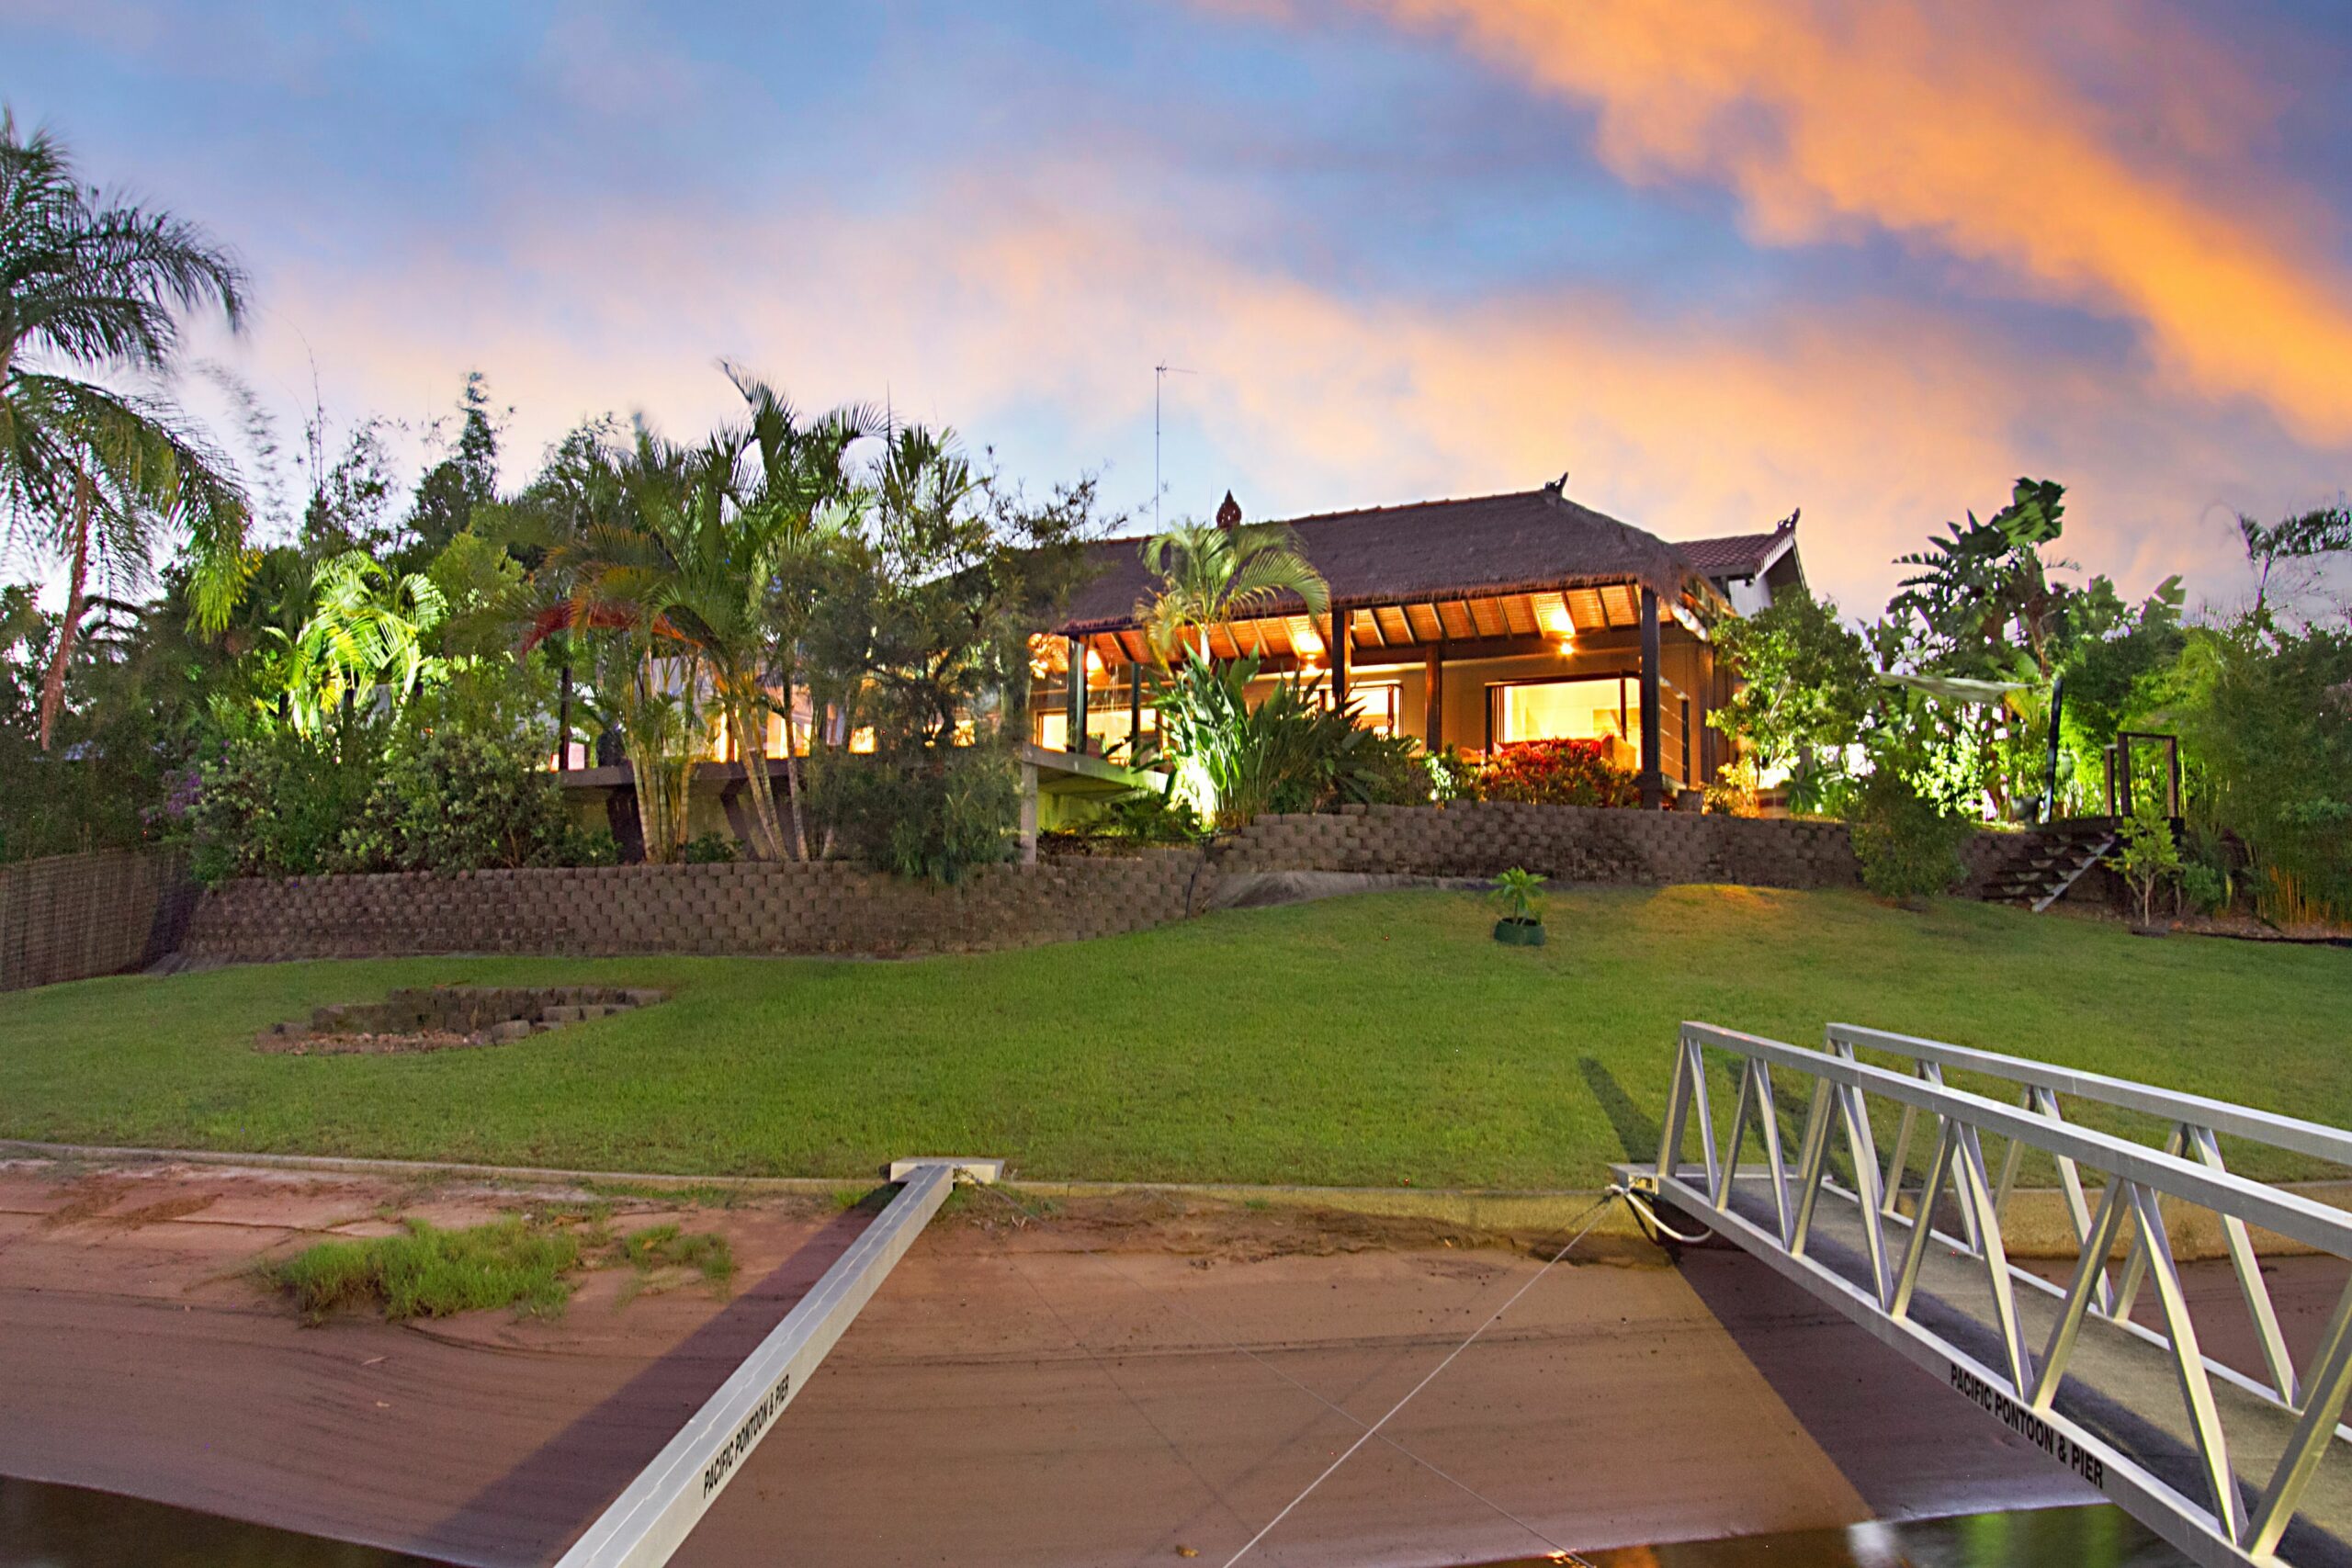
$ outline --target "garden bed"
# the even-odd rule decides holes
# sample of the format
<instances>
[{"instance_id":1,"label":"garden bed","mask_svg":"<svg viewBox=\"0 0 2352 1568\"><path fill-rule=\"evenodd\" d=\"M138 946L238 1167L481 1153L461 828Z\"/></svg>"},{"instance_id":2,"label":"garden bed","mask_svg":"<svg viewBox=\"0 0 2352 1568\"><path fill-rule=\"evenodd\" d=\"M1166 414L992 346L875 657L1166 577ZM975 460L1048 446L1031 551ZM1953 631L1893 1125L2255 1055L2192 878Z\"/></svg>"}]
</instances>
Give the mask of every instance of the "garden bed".
<instances>
[{"instance_id":1,"label":"garden bed","mask_svg":"<svg viewBox=\"0 0 2352 1568\"><path fill-rule=\"evenodd\" d=\"M658 990L613 987L490 987L444 986L394 990L379 1004L333 1004L314 1009L308 1022L280 1022L258 1033L254 1043L263 1052L286 1055L379 1055L429 1052L508 1043L572 1023L616 1015L664 1001L667 994Z\"/></svg>"}]
</instances>

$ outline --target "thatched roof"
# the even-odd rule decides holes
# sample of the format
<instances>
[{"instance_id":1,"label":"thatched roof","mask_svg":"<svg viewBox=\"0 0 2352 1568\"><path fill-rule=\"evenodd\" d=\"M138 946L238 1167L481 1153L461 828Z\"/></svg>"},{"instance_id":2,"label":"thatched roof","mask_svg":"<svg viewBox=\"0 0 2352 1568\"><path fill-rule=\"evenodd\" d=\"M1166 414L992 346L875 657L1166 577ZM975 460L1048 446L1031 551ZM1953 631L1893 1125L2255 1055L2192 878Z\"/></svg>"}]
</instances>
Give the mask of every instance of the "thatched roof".
<instances>
[{"instance_id":1,"label":"thatched roof","mask_svg":"<svg viewBox=\"0 0 2352 1568\"><path fill-rule=\"evenodd\" d=\"M1565 498L1555 487L1528 491L1310 515L1285 520L1310 562L1325 576L1337 608L1357 608L1630 582L1652 587L1669 603L1709 592L1705 573L1673 544ZM1089 547L1095 574L1074 595L1062 629L1076 636L1133 625L1135 605L1153 586L1142 562L1139 538L1099 540ZM1305 608L1295 600L1263 614L1297 614Z\"/></svg>"}]
</instances>

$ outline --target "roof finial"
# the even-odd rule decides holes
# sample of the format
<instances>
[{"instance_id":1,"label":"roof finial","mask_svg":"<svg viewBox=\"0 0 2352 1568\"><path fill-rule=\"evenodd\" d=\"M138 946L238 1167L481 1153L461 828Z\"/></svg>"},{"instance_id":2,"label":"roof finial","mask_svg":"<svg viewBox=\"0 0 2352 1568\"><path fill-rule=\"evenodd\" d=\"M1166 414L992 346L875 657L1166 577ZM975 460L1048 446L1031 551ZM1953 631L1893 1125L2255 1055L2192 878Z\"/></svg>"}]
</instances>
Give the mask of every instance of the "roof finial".
<instances>
[{"instance_id":1,"label":"roof finial","mask_svg":"<svg viewBox=\"0 0 2352 1568\"><path fill-rule=\"evenodd\" d=\"M1555 497L1563 497L1569 475L1569 470L1563 470L1557 479L1545 484L1543 488L1544 491Z\"/></svg>"},{"instance_id":2,"label":"roof finial","mask_svg":"<svg viewBox=\"0 0 2352 1568\"><path fill-rule=\"evenodd\" d=\"M1220 527L1229 531L1238 526L1242 520L1242 511L1229 489L1216 513L1216 521Z\"/></svg>"}]
</instances>

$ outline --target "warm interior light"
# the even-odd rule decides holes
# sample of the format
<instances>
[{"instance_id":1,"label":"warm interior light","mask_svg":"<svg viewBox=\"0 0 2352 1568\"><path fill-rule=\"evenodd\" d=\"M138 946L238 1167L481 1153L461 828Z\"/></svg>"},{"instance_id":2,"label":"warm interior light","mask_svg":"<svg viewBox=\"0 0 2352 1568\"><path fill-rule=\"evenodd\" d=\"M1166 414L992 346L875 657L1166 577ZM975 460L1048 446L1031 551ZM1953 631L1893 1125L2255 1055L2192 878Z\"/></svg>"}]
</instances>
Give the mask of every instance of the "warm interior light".
<instances>
[{"instance_id":1,"label":"warm interior light","mask_svg":"<svg viewBox=\"0 0 2352 1568\"><path fill-rule=\"evenodd\" d=\"M1556 639L1556 650L1559 656L1564 659L1573 657L1576 651L1576 645L1574 637L1564 635Z\"/></svg>"},{"instance_id":2,"label":"warm interior light","mask_svg":"<svg viewBox=\"0 0 2352 1568\"><path fill-rule=\"evenodd\" d=\"M1105 664L1102 654L1090 645L1086 653L1086 667L1090 674L1099 674L1104 670Z\"/></svg>"},{"instance_id":3,"label":"warm interior light","mask_svg":"<svg viewBox=\"0 0 2352 1568\"><path fill-rule=\"evenodd\" d=\"M1325 652L1325 643L1311 624L1300 623L1294 628L1293 638L1294 646L1303 660L1311 660Z\"/></svg>"}]
</instances>

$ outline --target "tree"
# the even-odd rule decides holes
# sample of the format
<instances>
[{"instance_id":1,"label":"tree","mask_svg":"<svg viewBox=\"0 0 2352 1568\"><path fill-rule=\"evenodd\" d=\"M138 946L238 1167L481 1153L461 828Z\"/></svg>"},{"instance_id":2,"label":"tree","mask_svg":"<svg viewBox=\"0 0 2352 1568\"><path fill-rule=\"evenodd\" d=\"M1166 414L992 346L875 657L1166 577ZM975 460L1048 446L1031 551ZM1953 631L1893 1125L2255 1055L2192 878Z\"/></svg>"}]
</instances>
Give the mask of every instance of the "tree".
<instances>
[{"instance_id":1,"label":"tree","mask_svg":"<svg viewBox=\"0 0 2352 1568\"><path fill-rule=\"evenodd\" d=\"M1157 592L1137 603L1135 610L1159 662L1166 670L1190 634L1198 634L1194 646L1204 659L1208 657L1208 626L1267 611L1289 596L1302 601L1308 615L1323 615L1329 608L1329 585L1306 557L1290 530L1278 525L1224 525L1186 522L1149 538L1141 548L1147 568L1160 580Z\"/></svg>"},{"instance_id":2,"label":"tree","mask_svg":"<svg viewBox=\"0 0 2352 1568\"><path fill-rule=\"evenodd\" d=\"M2267 612L2274 570L2283 563L2311 564L2325 557L2352 553L2352 509L2340 505L2308 512L2267 527L2245 513L2238 514L2237 525L2249 564L2257 571L2257 586L2254 613L2258 618Z\"/></svg>"},{"instance_id":3,"label":"tree","mask_svg":"<svg viewBox=\"0 0 2352 1568\"><path fill-rule=\"evenodd\" d=\"M408 698L429 666L423 637L447 616L447 601L431 578L423 573L395 574L362 551L350 551L322 563L310 584L313 606L294 644L286 679L293 726L305 736L315 735L333 714L372 705L380 692L395 708Z\"/></svg>"},{"instance_id":4,"label":"tree","mask_svg":"<svg viewBox=\"0 0 2352 1568\"><path fill-rule=\"evenodd\" d=\"M1727 619L1714 628L1717 653L1742 683L1731 698L1709 714L1709 722L1752 750L1761 768L1797 766L1808 784L1817 776L1810 764L1817 752L1838 754L1858 740L1876 691L1872 663L1861 637L1839 620L1835 604L1800 592L1783 595L1753 617Z\"/></svg>"},{"instance_id":5,"label":"tree","mask_svg":"<svg viewBox=\"0 0 2352 1568\"><path fill-rule=\"evenodd\" d=\"M181 312L215 308L233 330L243 323L244 276L234 262L200 230L168 213L149 211L82 185L63 148L46 130L20 137L12 114L0 109L0 541L30 544L68 568L67 602L43 686L41 732L44 750L52 736L95 565L101 577L127 589L147 578L159 533L185 531L191 538L191 606L199 624L216 629L234 604L243 571L247 501L217 456L161 398L114 391L74 372L114 367L138 374L167 373L177 359Z\"/></svg>"},{"instance_id":6,"label":"tree","mask_svg":"<svg viewBox=\"0 0 2352 1568\"><path fill-rule=\"evenodd\" d=\"M763 542L771 576L765 591L771 647L768 670L779 687L791 840L797 856L807 859L808 844L793 709L795 689L815 610L815 594L826 567L846 535L863 518L870 495L850 468L850 453L862 440L888 434L888 419L866 405L848 405L806 422L779 392L757 378L730 366L724 367L748 404L748 477L739 502Z\"/></svg>"},{"instance_id":7,"label":"tree","mask_svg":"<svg viewBox=\"0 0 2352 1568\"><path fill-rule=\"evenodd\" d=\"M410 529L419 551L426 558L437 553L470 525L475 510L497 501L498 438L485 378L480 370L469 371L459 403L459 433L450 454L420 476L410 515Z\"/></svg>"}]
</instances>

